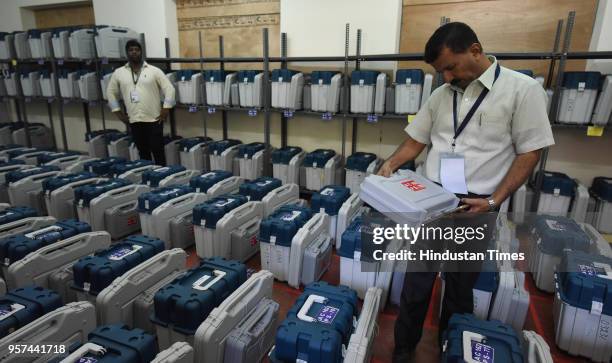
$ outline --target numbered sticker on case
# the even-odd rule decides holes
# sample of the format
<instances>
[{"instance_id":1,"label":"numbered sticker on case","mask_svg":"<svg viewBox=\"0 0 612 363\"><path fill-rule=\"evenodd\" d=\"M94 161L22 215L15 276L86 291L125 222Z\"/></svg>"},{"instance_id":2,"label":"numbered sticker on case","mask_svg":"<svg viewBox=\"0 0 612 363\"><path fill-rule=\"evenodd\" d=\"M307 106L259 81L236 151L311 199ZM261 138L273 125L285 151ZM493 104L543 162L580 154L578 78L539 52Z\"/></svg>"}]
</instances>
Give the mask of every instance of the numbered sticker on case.
<instances>
[{"instance_id":1,"label":"numbered sticker on case","mask_svg":"<svg viewBox=\"0 0 612 363\"><path fill-rule=\"evenodd\" d=\"M39 59L38 62L39 65L43 65L44 63L44 59Z\"/></svg>"},{"instance_id":2,"label":"numbered sticker on case","mask_svg":"<svg viewBox=\"0 0 612 363\"><path fill-rule=\"evenodd\" d=\"M328 112L324 113L323 113L321 117L322 119L323 120L328 121L332 119L332 114Z\"/></svg>"},{"instance_id":3,"label":"numbered sticker on case","mask_svg":"<svg viewBox=\"0 0 612 363\"><path fill-rule=\"evenodd\" d=\"M216 111L217 110L213 107L208 107L208 113L210 114L214 114Z\"/></svg>"},{"instance_id":4,"label":"numbered sticker on case","mask_svg":"<svg viewBox=\"0 0 612 363\"><path fill-rule=\"evenodd\" d=\"M257 116L257 110L255 109L251 109L248 111L248 115L252 117Z\"/></svg>"},{"instance_id":5,"label":"numbered sticker on case","mask_svg":"<svg viewBox=\"0 0 612 363\"><path fill-rule=\"evenodd\" d=\"M64 64L64 60L63 59L59 59L58 61L58 65L63 65Z\"/></svg>"},{"instance_id":6,"label":"numbered sticker on case","mask_svg":"<svg viewBox=\"0 0 612 363\"><path fill-rule=\"evenodd\" d=\"M101 59L101 63L104 65L107 65L109 62L108 58L105 57Z\"/></svg>"},{"instance_id":7,"label":"numbered sticker on case","mask_svg":"<svg viewBox=\"0 0 612 363\"><path fill-rule=\"evenodd\" d=\"M32 101L31 97L26 97L25 100L26 103L30 103Z\"/></svg>"},{"instance_id":8,"label":"numbered sticker on case","mask_svg":"<svg viewBox=\"0 0 612 363\"><path fill-rule=\"evenodd\" d=\"M335 307L331 306L324 306L319 312L316 317L317 321L326 324L331 324L337 315L339 311L339 309Z\"/></svg>"},{"instance_id":9,"label":"numbered sticker on case","mask_svg":"<svg viewBox=\"0 0 612 363\"><path fill-rule=\"evenodd\" d=\"M190 106L189 107L188 112L193 113L197 112L197 107L198 106L192 105Z\"/></svg>"},{"instance_id":10,"label":"numbered sticker on case","mask_svg":"<svg viewBox=\"0 0 612 363\"><path fill-rule=\"evenodd\" d=\"M471 355L472 359L476 362L489 363L494 363L494 348L488 345L472 340L471 349Z\"/></svg>"},{"instance_id":11,"label":"numbered sticker on case","mask_svg":"<svg viewBox=\"0 0 612 363\"><path fill-rule=\"evenodd\" d=\"M287 110L283 112L284 117L288 118L292 118L294 115L293 111Z\"/></svg>"},{"instance_id":12,"label":"numbered sticker on case","mask_svg":"<svg viewBox=\"0 0 612 363\"><path fill-rule=\"evenodd\" d=\"M372 123L374 123L378 122L378 116L374 114L369 114L367 117L367 122Z\"/></svg>"}]
</instances>

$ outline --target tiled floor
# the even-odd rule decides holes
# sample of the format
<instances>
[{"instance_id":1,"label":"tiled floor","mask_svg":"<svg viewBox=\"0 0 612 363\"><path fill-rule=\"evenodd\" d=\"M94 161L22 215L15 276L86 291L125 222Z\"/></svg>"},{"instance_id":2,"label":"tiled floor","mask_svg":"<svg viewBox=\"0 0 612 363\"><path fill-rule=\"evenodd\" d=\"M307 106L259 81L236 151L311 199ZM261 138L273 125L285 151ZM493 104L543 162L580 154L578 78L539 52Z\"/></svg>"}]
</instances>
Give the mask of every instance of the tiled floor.
<instances>
[{"instance_id":1,"label":"tiled floor","mask_svg":"<svg viewBox=\"0 0 612 363\"><path fill-rule=\"evenodd\" d=\"M524 330L533 330L544 337L548 343L555 363L588 362L588 360L571 356L557 349L554 343L554 332L552 311L553 295L539 291L535 286L531 277L527 276L526 281L526 287L530 294L530 305ZM440 296L439 283L435 284L435 289L425 323L423 337L417 349L416 356L416 361L420 363L440 362L439 351L436 341L438 332L437 328L438 318L436 313L439 309L439 302ZM373 346L372 363L391 362L392 353L394 344L393 330L398 311L397 306L389 306L378 316L378 334ZM302 291L295 289L282 282L275 281L274 286L273 297L280 305L280 316L284 317ZM339 257L334 254L330 268L321 279L334 285L339 283ZM246 262L250 269L259 270L261 265L259 253ZM188 262L189 267L198 264L198 258L193 249L188 251L189 255Z\"/></svg>"}]
</instances>

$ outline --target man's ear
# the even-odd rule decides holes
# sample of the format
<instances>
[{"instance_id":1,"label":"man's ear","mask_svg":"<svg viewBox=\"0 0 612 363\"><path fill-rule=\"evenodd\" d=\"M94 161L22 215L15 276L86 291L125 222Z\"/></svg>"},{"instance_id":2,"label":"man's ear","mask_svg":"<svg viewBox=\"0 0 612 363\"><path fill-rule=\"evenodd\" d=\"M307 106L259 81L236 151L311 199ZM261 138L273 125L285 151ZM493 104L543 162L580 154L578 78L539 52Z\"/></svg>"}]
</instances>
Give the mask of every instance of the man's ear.
<instances>
[{"instance_id":1,"label":"man's ear","mask_svg":"<svg viewBox=\"0 0 612 363\"><path fill-rule=\"evenodd\" d=\"M480 57L483 53L483 51L482 47L480 43L474 43L470 46L469 51L475 58L476 58Z\"/></svg>"}]
</instances>

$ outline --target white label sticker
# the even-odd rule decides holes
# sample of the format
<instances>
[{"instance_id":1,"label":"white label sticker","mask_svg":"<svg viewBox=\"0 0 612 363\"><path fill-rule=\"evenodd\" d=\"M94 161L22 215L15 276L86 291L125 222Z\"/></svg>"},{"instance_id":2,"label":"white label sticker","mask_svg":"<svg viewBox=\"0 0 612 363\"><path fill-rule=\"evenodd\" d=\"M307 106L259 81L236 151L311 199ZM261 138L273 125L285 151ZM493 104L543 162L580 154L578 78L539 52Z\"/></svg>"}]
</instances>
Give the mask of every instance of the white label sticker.
<instances>
[{"instance_id":1,"label":"white label sticker","mask_svg":"<svg viewBox=\"0 0 612 363\"><path fill-rule=\"evenodd\" d=\"M546 223L550 229L557 231L566 231L566 229L564 225L559 222L555 220L546 219Z\"/></svg>"},{"instance_id":2,"label":"white label sticker","mask_svg":"<svg viewBox=\"0 0 612 363\"><path fill-rule=\"evenodd\" d=\"M297 217L301 215L301 212L299 211L292 211L291 213L287 213L282 215L280 218L283 221L292 221L296 219Z\"/></svg>"},{"instance_id":3,"label":"white label sticker","mask_svg":"<svg viewBox=\"0 0 612 363\"><path fill-rule=\"evenodd\" d=\"M335 194L333 189L329 188L327 188L320 192L321 195L328 196L333 196Z\"/></svg>"},{"instance_id":4,"label":"white label sticker","mask_svg":"<svg viewBox=\"0 0 612 363\"><path fill-rule=\"evenodd\" d=\"M48 234L48 233L62 231L63 229L62 227L58 226L48 226L50 227L43 228L30 233L24 234L24 237L32 239L36 239L41 236Z\"/></svg>"},{"instance_id":5,"label":"white label sticker","mask_svg":"<svg viewBox=\"0 0 612 363\"><path fill-rule=\"evenodd\" d=\"M235 199L229 198L228 199L224 201L220 201L214 204L216 205L214 206L223 207L235 201Z\"/></svg>"}]
</instances>

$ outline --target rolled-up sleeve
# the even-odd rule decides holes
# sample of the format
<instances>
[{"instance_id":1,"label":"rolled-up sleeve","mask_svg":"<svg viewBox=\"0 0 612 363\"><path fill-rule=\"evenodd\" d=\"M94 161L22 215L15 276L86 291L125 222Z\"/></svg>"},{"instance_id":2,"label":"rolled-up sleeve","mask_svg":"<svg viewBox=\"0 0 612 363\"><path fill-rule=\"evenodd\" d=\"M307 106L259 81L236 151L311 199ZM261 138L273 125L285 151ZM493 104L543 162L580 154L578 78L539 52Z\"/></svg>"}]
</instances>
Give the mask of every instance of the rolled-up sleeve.
<instances>
[{"instance_id":1,"label":"rolled-up sleeve","mask_svg":"<svg viewBox=\"0 0 612 363\"><path fill-rule=\"evenodd\" d=\"M405 132L413 139L420 143L427 145L431 143L431 133L433 122L432 114L431 109L431 104L432 96L426 102L424 106L419 110L413 119L408 125L405 129Z\"/></svg>"},{"instance_id":2,"label":"rolled-up sleeve","mask_svg":"<svg viewBox=\"0 0 612 363\"><path fill-rule=\"evenodd\" d=\"M120 96L119 97L120 90L120 86L117 77L117 72L115 71L112 75L109 82L107 89L107 95L109 108L114 112L121 111L121 107L119 102Z\"/></svg>"},{"instance_id":3,"label":"rolled-up sleeve","mask_svg":"<svg viewBox=\"0 0 612 363\"><path fill-rule=\"evenodd\" d=\"M160 72L156 72L157 76L157 82L164 96L163 104L163 108L170 108L174 107L176 103L175 98L175 88L174 86L161 70L158 71Z\"/></svg>"},{"instance_id":4,"label":"rolled-up sleeve","mask_svg":"<svg viewBox=\"0 0 612 363\"><path fill-rule=\"evenodd\" d=\"M551 146L555 144L547 111L547 96L545 90L537 83L530 84L516 108L512 120L512 140L517 154L521 154Z\"/></svg>"}]
</instances>

